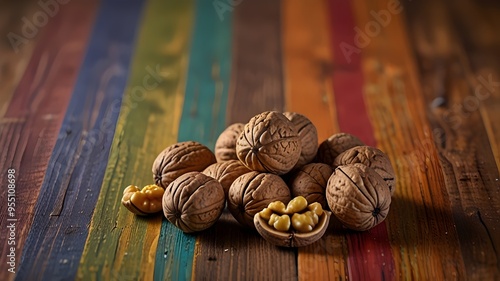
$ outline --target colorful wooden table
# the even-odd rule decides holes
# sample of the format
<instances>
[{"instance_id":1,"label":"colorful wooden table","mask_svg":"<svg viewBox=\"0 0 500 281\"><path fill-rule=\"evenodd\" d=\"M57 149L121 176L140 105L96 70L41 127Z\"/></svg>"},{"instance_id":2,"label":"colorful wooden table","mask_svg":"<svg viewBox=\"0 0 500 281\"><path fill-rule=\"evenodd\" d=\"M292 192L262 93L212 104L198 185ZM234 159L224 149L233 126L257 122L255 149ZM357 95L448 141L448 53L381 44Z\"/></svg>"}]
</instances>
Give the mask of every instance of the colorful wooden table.
<instances>
[{"instance_id":1,"label":"colorful wooden table","mask_svg":"<svg viewBox=\"0 0 500 281\"><path fill-rule=\"evenodd\" d=\"M500 280L500 36L500 6L497 1L393 0L368 1L310 0L150 0L146 1L92 0L53 0L31 1L19 0L0 3L0 110L1 232L0 280L448 280ZM330 228L322 239L308 247L287 249L271 246L254 232L241 228L226 210L217 225L199 234L185 235L160 215L147 218L136 217L119 204L123 189L130 184L143 186L152 182L151 164L161 150L177 141L196 140L212 148L219 133L230 123L243 122L265 110L296 111L309 117L318 128L320 141L337 132L349 132L388 153L397 173L397 187L387 220L366 233Z\"/></svg>"}]
</instances>

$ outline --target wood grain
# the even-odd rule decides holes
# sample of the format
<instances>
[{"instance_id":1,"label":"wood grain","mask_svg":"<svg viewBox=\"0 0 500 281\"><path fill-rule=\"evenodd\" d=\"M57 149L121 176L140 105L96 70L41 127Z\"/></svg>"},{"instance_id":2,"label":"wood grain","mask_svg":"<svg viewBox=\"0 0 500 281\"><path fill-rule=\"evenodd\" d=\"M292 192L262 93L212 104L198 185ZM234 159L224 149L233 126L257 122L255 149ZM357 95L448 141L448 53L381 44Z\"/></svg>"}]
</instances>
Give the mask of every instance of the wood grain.
<instances>
[{"instance_id":1,"label":"wood grain","mask_svg":"<svg viewBox=\"0 0 500 281\"><path fill-rule=\"evenodd\" d=\"M22 17L28 15L32 15L38 8L34 1L24 0L19 1L2 1L0 4L0 34L5 35L0 42L0 84L2 88L0 92L0 118L4 116L13 94L22 76L31 57L33 50L38 38L37 36L16 48L14 48L8 36L10 34L22 35L23 25Z\"/></svg>"},{"instance_id":2,"label":"wood grain","mask_svg":"<svg viewBox=\"0 0 500 281\"><path fill-rule=\"evenodd\" d=\"M26 279L51 280L56 279L65 280L74 279L88 231L88 227L95 205L104 174L113 135L129 70L128 68L135 38L134 31L142 9L142 2L125 2L118 5L116 0L104 0L101 5L88 46L87 52L57 141L51 156L35 210L35 216L25 243L22 263L17 277L21 280Z\"/></svg>"},{"instance_id":3,"label":"wood grain","mask_svg":"<svg viewBox=\"0 0 500 281\"><path fill-rule=\"evenodd\" d=\"M246 123L253 116L264 111L272 110L283 111L285 104L283 96L283 80L281 34L281 13L279 0L255 0L251 1L243 1L234 8L232 75L230 87L230 95L228 101L227 124L239 122Z\"/></svg>"},{"instance_id":4,"label":"wood grain","mask_svg":"<svg viewBox=\"0 0 500 281\"><path fill-rule=\"evenodd\" d=\"M329 30L328 1L317 1L307 2L294 0L282 2L283 50L286 106L286 110L298 112L310 118L317 128L319 141L326 139L334 133L339 132L333 89L332 76L333 64L331 40ZM345 234L331 227L320 240L310 246L298 248L297 267L299 280L347 280L347 247Z\"/></svg>"},{"instance_id":5,"label":"wood grain","mask_svg":"<svg viewBox=\"0 0 500 281\"><path fill-rule=\"evenodd\" d=\"M435 104L427 109L428 118L435 132L435 137L446 184L446 190L449 194L454 225L458 235L465 273L463 277L473 280L496 280L500 278L500 263L497 250L500 246L500 235L498 227L498 216L500 208L500 184L498 180L498 170L489 141L488 132L479 108L473 109L469 103L472 99L477 98L475 88L480 77L485 74L480 65L471 68L471 58L477 58L473 52L467 54L466 50L477 43L467 42L467 35L462 37L457 34L467 34L467 29L453 25L453 16L442 2L423 1L408 6L408 15L421 78L421 83L428 86L421 92L426 104ZM434 12L429 17L423 18L413 11L428 10L430 6ZM487 36L488 26L477 25L477 32ZM485 103L494 103L499 98L492 94ZM436 98L440 98L443 102L436 104ZM495 61L496 54L488 59Z\"/></svg>"},{"instance_id":6,"label":"wood grain","mask_svg":"<svg viewBox=\"0 0 500 281\"><path fill-rule=\"evenodd\" d=\"M45 173L52 149L56 141L63 117L78 73L93 20L96 5L96 1L90 1L84 5L79 2L72 2L60 9L59 13L49 20L44 27L40 28L36 46L26 70L13 95L8 108L1 122L1 136L0 143L3 148L0 153L0 167L2 171L12 168L16 170L16 250L18 262L33 218L35 205ZM0 207L1 225L3 229L6 225L7 205L2 203ZM0 279L7 280L13 277L5 269L0 274ZM2 198L6 198L6 181L2 181L0 193ZM2 253L7 253L7 243L1 245ZM0 260L2 264L6 264L6 255L1 255ZM1 232L0 237L5 242L7 232ZM73 26L75 22L79 24Z\"/></svg>"},{"instance_id":7,"label":"wood grain","mask_svg":"<svg viewBox=\"0 0 500 281\"><path fill-rule=\"evenodd\" d=\"M233 16L233 57L231 78L229 92L226 123L246 122L254 115L263 111L272 109L282 111L284 104L284 97L282 87L282 64L280 50L280 25L281 17L279 1L244 1L235 8ZM260 237L256 231L245 229L240 225L236 221L226 209L217 224L198 237L195 255L195 269L194 279L201 280L288 280L297 278L296 263L296 254L294 249L284 249L273 246Z\"/></svg>"},{"instance_id":8,"label":"wood grain","mask_svg":"<svg viewBox=\"0 0 500 281\"><path fill-rule=\"evenodd\" d=\"M122 103L103 182L91 222L89 232L78 270L76 279L81 280L97 279L112 280L152 280L155 272L155 260L162 218L161 214L145 218L136 216L121 205L122 189L131 184L144 186L153 182L151 166L158 153L168 146L176 142L184 93L191 26L193 19L193 1L169 1L153 0L146 4L139 30L128 83Z\"/></svg>"},{"instance_id":9,"label":"wood grain","mask_svg":"<svg viewBox=\"0 0 500 281\"><path fill-rule=\"evenodd\" d=\"M195 15L191 43L184 101L178 134L178 141L187 141L192 140L197 141L207 146L213 151L217 137L225 128L225 120L231 61L231 15L226 13L223 21L216 17L212 1L195 1ZM160 280L168 279L177 280L187 280L200 278L205 278L209 268L213 267L215 263L202 257L198 259L193 254L205 245L196 242L207 233L202 232L197 235L190 235L184 234L166 220L163 220L156 254L155 279Z\"/></svg>"},{"instance_id":10,"label":"wood grain","mask_svg":"<svg viewBox=\"0 0 500 281\"><path fill-rule=\"evenodd\" d=\"M366 144L372 146L377 146L378 144L375 138L373 124L374 120L368 116L368 111L363 93L363 87L365 80L362 70L362 56L358 53L349 54L345 52L345 43L355 47L355 28L360 25L355 19L353 14L359 3L334 0L330 2L331 24L333 43L334 70L333 75L333 83L340 130L356 135ZM384 221L367 232L351 232L347 233L348 257L348 272L350 280L379 280L394 279L395 273L394 263L386 223Z\"/></svg>"}]
</instances>

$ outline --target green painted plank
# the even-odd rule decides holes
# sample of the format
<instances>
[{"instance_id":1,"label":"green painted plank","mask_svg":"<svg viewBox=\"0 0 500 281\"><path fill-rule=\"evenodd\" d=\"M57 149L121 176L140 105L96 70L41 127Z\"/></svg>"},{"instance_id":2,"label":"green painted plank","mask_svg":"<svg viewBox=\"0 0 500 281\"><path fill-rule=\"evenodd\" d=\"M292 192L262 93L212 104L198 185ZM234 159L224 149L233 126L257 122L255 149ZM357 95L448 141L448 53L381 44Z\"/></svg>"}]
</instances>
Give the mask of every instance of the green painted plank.
<instances>
[{"instance_id":1,"label":"green painted plank","mask_svg":"<svg viewBox=\"0 0 500 281\"><path fill-rule=\"evenodd\" d=\"M194 8L192 1L173 1L151 0L146 6L134 56L129 81L122 104L109 159L103 182L77 275L78 280L152 280L154 270L154 259L161 222L161 215L148 218L136 217L120 204L123 189L130 184L142 186L153 182L151 167L156 155L167 146L176 142L183 100L189 47Z\"/></svg>"},{"instance_id":2,"label":"green painted plank","mask_svg":"<svg viewBox=\"0 0 500 281\"><path fill-rule=\"evenodd\" d=\"M196 4L196 16L191 49L189 59L189 66L185 97L178 135L178 141L194 140L204 144L213 149L218 136L225 127L226 110L231 61L231 18L228 12L223 21L219 19L211 1L198 0ZM185 235L164 219L162 224L162 228L158 243L158 248L156 256L155 280L186 280L191 279L192 266L196 239L196 235Z\"/></svg>"}]
</instances>

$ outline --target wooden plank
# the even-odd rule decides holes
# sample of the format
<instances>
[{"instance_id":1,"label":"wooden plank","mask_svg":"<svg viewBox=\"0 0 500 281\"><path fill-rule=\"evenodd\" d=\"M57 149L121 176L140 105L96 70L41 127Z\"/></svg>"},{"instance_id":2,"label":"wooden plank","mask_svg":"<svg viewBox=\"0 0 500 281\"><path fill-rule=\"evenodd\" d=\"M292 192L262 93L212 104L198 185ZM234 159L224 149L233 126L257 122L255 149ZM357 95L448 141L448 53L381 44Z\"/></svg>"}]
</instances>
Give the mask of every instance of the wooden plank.
<instances>
[{"instance_id":1,"label":"wooden plank","mask_svg":"<svg viewBox=\"0 0 500 281\"><path fill-rule=\"evenodd\" d=\"M233 17L233 57L231 78L229 92L226 123L246 122L254 115L263 111L273 109L282 111L284 106L284 99L282 87L282 68L280 40L281 36L280 29L281 14L279 1L244 1L235 7ZM297 275L295 250L279 248L268 243L255 232L241 227L226 209L217 224L198 237L195 255L195 271L194 279L207 280L282 280L295 279Z\"/></svg>"},{"instance_id":2,"label":"wooden plank","mask_svg":"<svg viewBox=\"0 0 500 281\"><path fill-rule=\"evenodd\" d=\"M231 79L230 92L235 94L230 94L228 101L227 124L236 122L247 123L252 116L264 111L273 110L283 111L285 104L282 94L283 90L282 49L280 37L281 32L280 13L280 0L267 1L263 0L254 1L243 1L234 8L233 47L233 59L232 66L234 78Z\"/></svg>"},{"instance_id":3,"label":"wooden plank","mask_svg":"<svg viewBox=\"0 0 500 281\"><path fill-rule=\"evenodd\" d=\"M81 280L109 279L114 280L152 280L154 275L156 253L162 218L161 214L146 219L134 215L121 205L122 189L131 184L142 186L153 183L151 166L158 153L166 147L176 142L184 93L191 26L193 19L193 1L172 1L152 0L147 3L137 41L137 45L132 62L131 72L119 116L102 186L91 222L89 232L78 270L76 279Z\"/></svg>"},{"instance_id":4,"label":"wooden plank","mask_svg":"<svg viewBox=\"0 0 500 281\"><path fill-rule=\"evenodd\" d=\"M24 72L33 52L33 48L37 41L38 37L36 36L30 40L26 40L24 44L16 45L17 40L13 39L8 39L15 35L23 36L23 28L24 24L22 18L28 15L33 15L39 8L34 1L24 0L14 2L10 1L4 1L0 2L0 34L7 35L6 40L2 40L0 44L0 84L2 88L0 92L0 118L4 116L13 94Z\"/></svg>"},{"instance_id":5,"label":"wooden plank","mask_svg":"<svg viewBox=\"0 0 500 281\"><path fill-rule=\"evenodd\" d=\"M17 220L16 225L16 270L19 269L19 260L34 213L34 207L40 189L51 152L57 138L61 124L81 62L93 20L96 1L90 1L84 4L77 2L71 2L66 5L52 18L48 19L47 24L39 30L38 41L30 61L1 122L1 139L2 149L0 153L0 169L5 172L9 167L16 170L16 211L14 215ZM0 207L1 225L3 229L6 225L7 205L3 203ZM0 279L9 280L13 275L7 276L8 272L5 270L0 273ZM2 182L1 195L3 199L7 191L6 182ZM2 253L6 253L8 244L0 245ZM0 260L2 264L6 264L6 255L1 255ZM2 232L0 236L2 240L6 239L7 232Z\"/></svg>"},{"instance_id":6,"label":"wooden plank","mask_svg":"<svg viewBox=\"0 0 500 281\"><path fill-rule=\"evenodd\" d=\"M328 2L324 0L308 2L294 0L294 1L282 1L283 20L283 39L285 84L286 110L298 112L308 117L315 125L318 131L318 138L320 142L339 131L333 91L332 76L333 63L332 58L328 13ZM298 279L303 280L347 280L347 255L347 247L345 235L331 227L318 242L298 249L297 263Z\"/></svg>"},{"instance_id":7,"label":"wooden plank","mask_svg":"<svg viewBox=\"0 0 500 281\"><path fill-rule=\"evenodd\" d=\"M472 96L468 98L464 112L479 110L489 139L490 145L495 158L498 171L500 172L500 122L495 120L500 120L500 88L500 56L498 52L500 48L500 39L497 35L497 29L500 25L500 19L498 15L500 11L500 6L498 2L490 2L486 5L478 5L478 3L471 1L465 1L459 5L453 5L450 10L450 16L452 20L452 24L455 29L460 31L456 35L462 46L462 51L466 53L467 69L467 75L470 86L474 91Z\"/></svg>"},{"instance_id":8,"label":"wooden plank","mask_svg":"<svg viewBox=\"0 0 500 281\"><path fill-rule=\"evenodd\" d=\"M88 227L95 205L105 171L104 166L108 161L109 151L128 75L128 68L134 44L136 26L142 9L142 2L138 1L119 3L115 0L105 0L100 4L100 9L72 97L47 169L46 174L35 209L35 216L25 243L18 279L63 280L74 279L88 231Z\"/></svg>"},{"instance_id":9,"label":"wooden plank","mask_svg":"<svg viewBox=\"0 0 500 281\"><path fill-rule=\"evenodd\" d=\"M370 44L362 50L365 57L363 66L368 81L365 92L374 124L381 148L388 153L393 163L400 163L396 165L399 184L393 202L390 215L387 221L395 259L397 275L403 278L426 279L463 278L463 265L460 254L457 250L459 246L452 221L449 200L444 188L445 184L434 145L431 140L431 130L425 118L425 107L421 99L421 88L417 81L409 44L400 13L395 13L388 10L388 2L372 5L358 5L358 17L361 26L372 20L368 11L387 11L391 16L391 22L382 29L379 35L372 38Z\"/></svg>"},{"instance_id":10,"label":"wooden plank","mask_svg":"<svg viewBox=\"0 0 500 281\"><path fill-rule=\"evenodd\" d=\"M214 7L212 1L195 1L196 8L193 31L189 56L189 61L185 94L178 134L178 141L185 141L192 140L197 141L207 146L213 151L217 137L225 128L225 119L230 73L231 51L231 20L230 15L226 15L223 21L214 16ZM213 267L214 263L203 258L195 259L194 255L195 251L200 251L204 245L196 242L207 232L202 232L197 235L187 235L164 219L162 225L156 254L155 279L188 280L201 276L206 277L207 267ZM203 268L199 272L196 268Z\"/></svg>"},{"instance_id":11,"label":"wooden plank","mask_svg":"<svg viewBox=\"0 0 500 281\"><path fill-rule=\"evenodd\" d=\"M500 246L500 235L498 225L498 211L500 207L500 185L498 181L498 170L489 141L487 129L479 109L472 110L470 102L477 98L475 91L479 79L484 73L480 65L471 66L471 58L477 58L477 50L469 54L466 50L478 43L473 43L467 40L467 31L458 25L453 25L453 17L442 1L422 1L407 6L412 38L414 43L422 84L428 85L423 92L424 102L435 105L428 108L427 113L430 122L435 132L435 137L446 184L446 190L449 195L454 224L459 239L460 251L464 265L463 279L478 280L496 280L500 278L500 259L497 252ZM477 25L474 32L489 34L490 27ZM416 12L430 9L434 12L424 18ZM492 104L498 97L491 94L491 101L484 101ZM487 59L495 62L496 54ZM472 9L470 14L466 17L476 15ZM448 277L451 271L446 271Z\"/></svg>"},{"instance_id":12,"label":"wooden plank","mask_svg":"<svg viewBox=\"0 0 500 281\"><path fill-rule=\"evenodd\" d=\"M361 66L361 57L359 53L348 54L345 43L354 46L356 22L352 11L359 4L345 1L333 0L330 4L331 23L333 42L334 63L333 82L339 125L341 131L352 133L360 138L366 145L377 146L377 142L374 135L373 120L369 117L363 94L364 77ZM349 232L347 236L348 252L348 272L350 280L378 280L393 279L395 275L394 261L388 237L387 224L383 222L367 232Z\"/></svg>"}]
</instances>

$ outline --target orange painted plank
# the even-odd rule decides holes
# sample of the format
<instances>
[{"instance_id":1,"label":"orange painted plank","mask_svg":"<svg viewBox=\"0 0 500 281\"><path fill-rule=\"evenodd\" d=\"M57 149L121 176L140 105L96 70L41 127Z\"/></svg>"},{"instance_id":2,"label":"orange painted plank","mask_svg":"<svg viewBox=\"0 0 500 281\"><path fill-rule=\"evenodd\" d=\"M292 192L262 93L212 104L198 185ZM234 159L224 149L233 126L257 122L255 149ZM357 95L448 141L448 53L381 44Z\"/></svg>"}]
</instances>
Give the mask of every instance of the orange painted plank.
<instances>
[{"instance_id":1,"label":"orange painted plank","mask_svg":"<svg viewBox=\"0 0 500 281\"><path fill-rule=\"evenodd\" d=\"M333 66L331 50L331 41L328 23L327 1L325 0L307 2L298 0L282 1L282 17L284 71L286 106L285 110L298 112L308 117L315 125L318 131L318 138L320 142L339 131L336 116L336 111L331 78L331 73ZM347 248L345 236L334 229L331 226L322 239L311 245L298 249L297 263L298 269L298 279L303 280L346 280L346 258Z\"/></svg>"}]
</instances>

